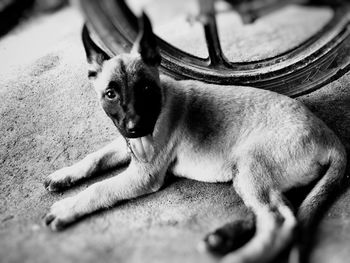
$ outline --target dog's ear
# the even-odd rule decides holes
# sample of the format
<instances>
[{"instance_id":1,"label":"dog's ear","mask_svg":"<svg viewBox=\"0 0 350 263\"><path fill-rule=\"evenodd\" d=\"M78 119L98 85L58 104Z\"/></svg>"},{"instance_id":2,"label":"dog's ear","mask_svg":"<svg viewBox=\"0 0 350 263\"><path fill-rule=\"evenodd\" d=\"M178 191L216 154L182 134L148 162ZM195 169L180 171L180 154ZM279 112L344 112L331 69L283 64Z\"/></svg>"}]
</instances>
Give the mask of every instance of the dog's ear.
<instances>
[{"instance_id":1,"label":"dog's ear","mask_svg":"<svg viewBox=\"0 0 350 263\"><path fill-rule=\"evenodd\" d=\"M140 18L139 19L139 33L136 41L134 45L133 49L140 53L143 60L147 65L154 66L159 66L161 61L161 57L160 53L158 49L157 41L156 37L153 32L151 23L147 15L143 12Z\"/></svg>"},{"instance_id":2,"label":"dog's ear","mask_svg":"<svg viewBox=\"0 0 350 263\"><path fill-rule=\"evenodd\" d=\"M84 24L82 31L82 39L86 54L87 60L90 65L88 72L88 75L89 79L95 79L100 71L101 71L104 61L109 59L110 57L99 47L94 43L89 34L86 24Z\"/></svg>"}]
</instances>

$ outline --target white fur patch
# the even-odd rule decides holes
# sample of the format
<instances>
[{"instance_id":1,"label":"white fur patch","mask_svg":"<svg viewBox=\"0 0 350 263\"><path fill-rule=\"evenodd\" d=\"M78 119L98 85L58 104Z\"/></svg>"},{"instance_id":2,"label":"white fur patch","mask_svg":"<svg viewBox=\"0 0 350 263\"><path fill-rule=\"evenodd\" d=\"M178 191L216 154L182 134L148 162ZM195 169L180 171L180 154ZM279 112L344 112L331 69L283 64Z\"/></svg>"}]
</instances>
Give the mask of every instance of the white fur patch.
<instances>
[{"instance_id":1,"label":"white fur patch","mask_svg":"<svg viewBox=\"0 0 350 263\"><path fill-rule=\"evenodd\" d=\"M196 153L185 147L178 151L177 157L177 161L172 170L174 175L191 179L204 182L226 182L232 180L232 170L230 170L225 161L225 159L215 153L212 154L208 153Z\"/></svg>"}]
</instances>

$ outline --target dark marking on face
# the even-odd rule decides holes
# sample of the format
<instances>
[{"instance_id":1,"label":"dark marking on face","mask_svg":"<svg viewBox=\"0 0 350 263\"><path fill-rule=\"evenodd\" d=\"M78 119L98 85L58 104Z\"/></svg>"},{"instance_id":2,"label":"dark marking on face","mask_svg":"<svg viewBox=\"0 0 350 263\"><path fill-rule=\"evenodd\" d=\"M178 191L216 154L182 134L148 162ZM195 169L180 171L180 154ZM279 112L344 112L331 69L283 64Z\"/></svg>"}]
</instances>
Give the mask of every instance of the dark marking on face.
<instances>
[{"instance_id":1,"label":"dark marking on face","mask_svg":"<svg viewBox=\"0 0 350 263\"><path fill-rule=\"evenodd\" d=\"M127 91L128 91L128 75L123 60L120 60L119 68L120 74L120 78L122 83L121 88L122 89L119 89L120 96L122 100L122 104L123 106L127 105L128 101L128 95L129 95Z\"/></svg>"},{"instance_id":2,"label":"dark marking on face","mask_svg":"<svg viewBox=\"0 0 350 263\"><path fill-rule=\"evenodd\" d=\"M139 59L128 60L124 58L117 58L114 74L106 87L105 94L102 99L102 105L107 114L112 120L123 136L130 138L135 138L144 136L152 133L161 110L162 96L161 88L156 76L153 75L151 70ZM108 91L114 92L117 94L116 98L110 99L106 96Z\"/></svg>"}]
</instances>

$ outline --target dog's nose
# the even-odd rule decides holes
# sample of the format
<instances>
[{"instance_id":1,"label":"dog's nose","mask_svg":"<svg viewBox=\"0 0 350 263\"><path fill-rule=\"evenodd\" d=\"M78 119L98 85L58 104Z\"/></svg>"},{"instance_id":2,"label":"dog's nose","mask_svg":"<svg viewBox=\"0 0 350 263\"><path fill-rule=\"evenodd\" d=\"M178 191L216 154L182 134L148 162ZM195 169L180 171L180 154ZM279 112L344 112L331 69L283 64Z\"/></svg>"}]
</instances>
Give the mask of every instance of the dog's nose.
<instances>
[{"instance_id":1,"label":"dog's nose","mask_svg":"<svg viewBox=\"0 0 350 263\"><path fill-rule=\"evenodd\" d=\"M137 130L137 126L136 121L132 120L129 120L126 125L126 128L127 132L132 133L136 132Z\"/></svg>"}]
</instances>

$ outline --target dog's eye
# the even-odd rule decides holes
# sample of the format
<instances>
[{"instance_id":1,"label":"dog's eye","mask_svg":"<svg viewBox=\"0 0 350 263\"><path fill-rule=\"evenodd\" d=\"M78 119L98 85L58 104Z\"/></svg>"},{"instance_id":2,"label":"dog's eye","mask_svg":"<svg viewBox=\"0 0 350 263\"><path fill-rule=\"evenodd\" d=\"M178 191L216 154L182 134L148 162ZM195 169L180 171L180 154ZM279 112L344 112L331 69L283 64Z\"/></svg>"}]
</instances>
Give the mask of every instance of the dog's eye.
<instances>
[{"instance_id":1,"label":"dog's eye","mask_svg":"<svg viewBox=\"0 0 350 263\"><path fill-rule=\"evenodd\" d=\"M147 86L143 86L143 92L147 94L148 93L149 93L151 89L150 86L146 85Z\"/></svg>"},{"instance_id":2,"label":"dog's eye","mask_svg":"<svg viewBox=\"0 0 350 263\"><path fill-rule=\"evenodd\" d=\"M108 89L105 94L105 95L107 98L112 100L116 98L117 97L117 93L112 89Z\"/></svg>"}]
</instances>

